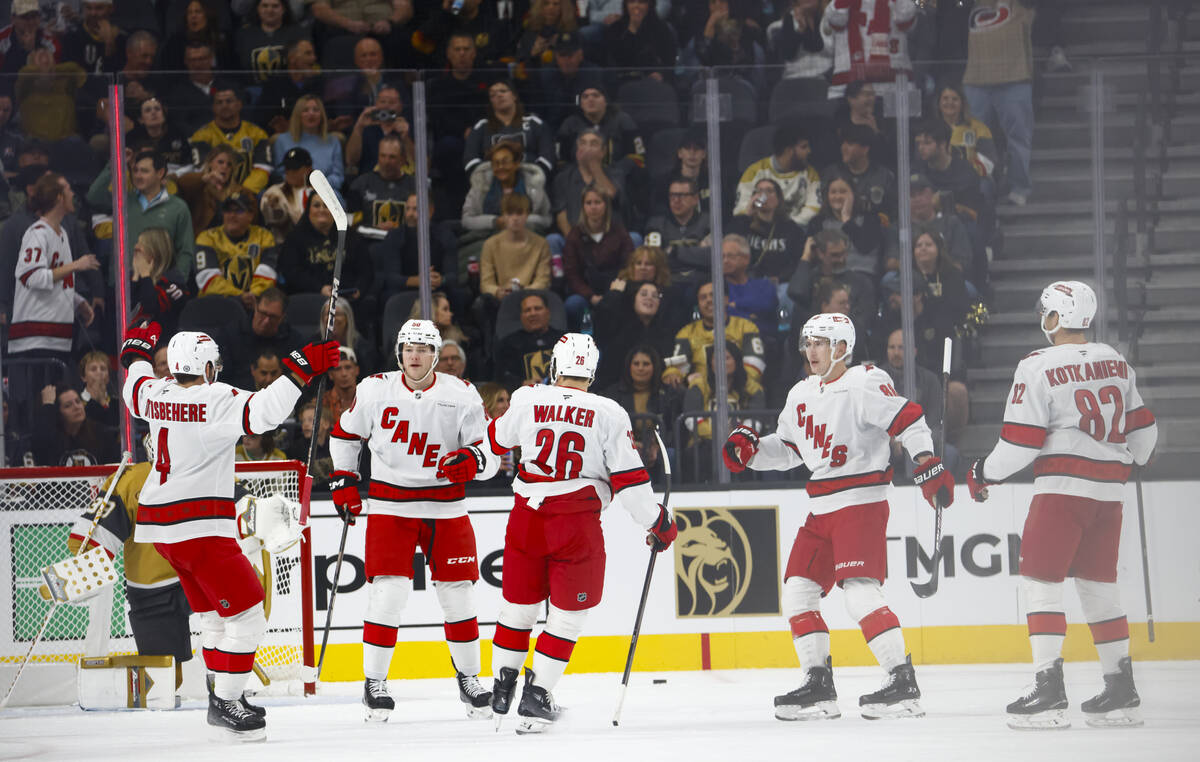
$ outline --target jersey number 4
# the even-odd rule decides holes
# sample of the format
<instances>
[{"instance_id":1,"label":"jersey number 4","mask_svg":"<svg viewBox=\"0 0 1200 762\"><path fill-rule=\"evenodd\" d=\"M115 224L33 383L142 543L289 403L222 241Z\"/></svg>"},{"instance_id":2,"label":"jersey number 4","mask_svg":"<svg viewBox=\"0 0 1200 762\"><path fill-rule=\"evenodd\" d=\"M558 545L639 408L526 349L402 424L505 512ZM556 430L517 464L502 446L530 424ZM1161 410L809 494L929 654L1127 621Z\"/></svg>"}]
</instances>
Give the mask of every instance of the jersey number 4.
<instances>
[{"instance_id":1,"label":"jersey number 4","mask_svg":"<svg viewBox=\"0 0 1200 762\"><path fill-rule=\"evenodd\" d=\"M1088 389L1080 389L1075 392L1075 401L1081 416L1078 427L1098 442L1106 439L1106 422L1101 405L1111 405L1113 409L1107 434L1107 441L1111 443L1124 443L1126 439L1121 427L1124 417L1124 400L1120 389L1112 385L1102 387L1095 395Z\"/></svg>"},{"instance_id":2,"label":"jersey number 4","mask_svg":"<svg viewBox=\"0 0 1200 762\"><path fill-rule=\"evenodd\" d=\"M168 446L168 430L165 428L161 428L157 439L154 468L159 474L159 483L164 484L170 472L171 464Z\"/></svg>"},{"instance_id":3,"label":"jersey number 4","mask_svg":"<svg viewBox=\"0 0 1200 762\"><path fill-rule=\"evenodd\" d=\"M550 428L538 430L535 439L535 444L539 449L535 462L547 475L552 475L555 480L566 480L578 477L582 469L585 441L581 433L570 431L564 432L556 439L556 433ZM551 472L550 465L553 454L554 467Z\"/></svg>"}]
</instances>

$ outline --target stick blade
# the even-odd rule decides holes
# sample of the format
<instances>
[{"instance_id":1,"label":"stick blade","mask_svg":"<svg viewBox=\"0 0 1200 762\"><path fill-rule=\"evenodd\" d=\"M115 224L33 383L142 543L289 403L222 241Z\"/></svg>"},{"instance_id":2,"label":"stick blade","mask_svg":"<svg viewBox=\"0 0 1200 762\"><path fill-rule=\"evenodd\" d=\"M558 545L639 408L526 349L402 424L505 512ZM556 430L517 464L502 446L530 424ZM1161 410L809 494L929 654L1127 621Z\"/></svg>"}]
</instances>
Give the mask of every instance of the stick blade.
<instances>
[{"instance_id":1,"label":"stick blade","mask_svg":"<svg viewBox=\"0 0 1200 762\"><path fill-rule=\"evenodd\" d=\"M346 231L348 220L345 212L337 196L323 172L319 170L313 170L310 174L308 179L313 188L320 197L333 216L336 228L340 231Z\"/></svg>"},{"instance_id":2,"label":"stick blade","mask_svg":"<svg viewBox=\"0 0 1200 762\"><path fill-rule=\"evenodd\" d=\"M918 597L923 599L931 597L937 592L939 583L939 575L934 575L929 582L921 584L910 582L913 591Z\"/></svg>"}]
</instances>

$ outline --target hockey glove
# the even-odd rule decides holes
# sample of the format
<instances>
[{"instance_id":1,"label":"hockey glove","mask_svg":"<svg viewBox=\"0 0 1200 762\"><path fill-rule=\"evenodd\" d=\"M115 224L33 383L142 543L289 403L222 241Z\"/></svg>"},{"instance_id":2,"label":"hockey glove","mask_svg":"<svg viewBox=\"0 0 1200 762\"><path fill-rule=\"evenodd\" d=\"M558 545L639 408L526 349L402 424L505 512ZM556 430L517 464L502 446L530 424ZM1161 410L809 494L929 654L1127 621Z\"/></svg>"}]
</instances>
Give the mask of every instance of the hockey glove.
<instances>
[{"instance_id":1,"label":"hockey glove","mask_svg":"<svg viewBox=\"0 0 1200 762\"><path fill-rule=\"evenodd\" d=\"M757 452L759 441L759 436L755 430L747 426L739 425L730 434L722 450L723 459L726 466L731 472L736 473L742 472L749 461Z\"/></svg>"},{"instance_id":2,"label":"hockey glove","mask_svg":"<svg viewBox=\"0 0 1200 762\"><path fill-rule=\"evenodd\" d=\"M453 483L463 483L471 481L484 466L484 457L482 452L477 446L469 445L467 447L454 451L444 456L438 464L439 475L443 476Z\"/></svg>"},{"instance_id":3,"label":"hockey glove","mask_svg":"<svg viewBox=\"0 0 1200 762\"><path fill-rule=\"evenodd\" d=\"M673 516L660 504L660 511L659 516L654 525L649 530L646 542L656 553L668 549L678 534L678 530Z\"/></svg>"},{"instance_id":4,"label":"hockey glove","mask_svg":"<svg viewBox=\"0 0 1200 762\"><path fill-rule=\"evenodd\" d=\"M333 471L330 476L329 487L336 511L345 520L351 525L355 524L356 517L361 514L363 507L358 487L359 483L359 478L349 471Z\"/></svg>"},{"instance_id":5,"label":"hockey glove","mask_svg":"<svg viewBox=\"0 0 1200 762\"><path fill-rule=\"evenodd\" d=\"M943 508L949 507L953 503L955 482L951 473L945 469L940 458L930 457L913 472L914 482L921 488L924 498L935 508L939 506Z\"/></svg>"},{"instance_id":6,"label":"hockey glove","mask_svg":"<svg viewBox=\"0 0 1200 762\"><path fill-rule=\"evenodd\" d=\"M329 370L338 366L339 362L338 342L331 340L320 343L310 343L299 349L292 351L282 362L298 385L302 387Z\"/></svg>"},{"instance_id":7,"label":"hockey glove","mask_svg":"<svg viewBox=\"0 0 1200 762\"><path fill-rule=\"evenodd\" d=\"M985 502L988 498L988 487L997 482L993 482L986 480L983 474L984 459L978 459L972 464L967 473L967 483L970 495L976 502Z\"/></svg>"},{"instance_id":8,"label":"hockey glove","mask_svg":"<svg viewBox=\"0 0 1200 762\"><path fill-rule=\"evenodd\" d=\"M153 353L161 332L161 327L157 322L152 321L136 326L130 326L126 331L120 353L120 363L127 368L134 362L141 360L152 362Z\"/></svg>"}]
</instances>

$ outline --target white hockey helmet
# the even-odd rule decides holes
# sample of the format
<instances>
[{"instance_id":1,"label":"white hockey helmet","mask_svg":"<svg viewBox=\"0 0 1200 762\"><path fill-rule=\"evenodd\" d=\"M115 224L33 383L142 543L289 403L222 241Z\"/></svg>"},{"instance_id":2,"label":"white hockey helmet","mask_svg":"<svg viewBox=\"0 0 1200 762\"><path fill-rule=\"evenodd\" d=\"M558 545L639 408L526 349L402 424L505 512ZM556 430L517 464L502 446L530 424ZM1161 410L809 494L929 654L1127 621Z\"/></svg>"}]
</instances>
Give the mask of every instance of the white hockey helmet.
<instances>
[{"instance_id":1,"label":"white hockey helmet","mask_svg":"<svg viewBox=\"0 0 1200 762\"><path fill-rule=\"evenodd\" d=\"M439 330L433 322L428 320L410 319L404 323L398 331L395 348L397 360L400 363L402 346L407 343L414 344L423 344L432 346L435 355L439 354L442 344L442 338Z\"/></svg>"},{"instance_id":2,"label":"white hockey helmet","mask_svg":"<svg viewBox=\"0 0 1200 762\"><path fill-rule=\"evenodd\" d=\"M801 352L805 338L811 337L828 339L831 347L831 369L834 361L843 361L846 365L850 363L855 344L856 336L855 328L851 319L845 315L838 313L819 313L809 318L802 328L801 337ZM846 351L841 357L835 357L837 342L846 342Z\"/></svg>"},{"instance_id":3,"label":"white hockey helmet","mask_svg":"<svg viewBox=\"0 0 1200 762\"><path fill-rule=\"evenodd\" d=\"M206 368L209 362L213 364L214 374L211 381L215 381L222 368L218 344L207 333L190 331L180 331L173 336L168 343L167 354L169 372L173 375L183 374L200 376L207 382Z\"/></svg>"},{"instance_id":4,"label":"white hockey helmet","mask_svg":"<svg viewBox=\"0 0 1200 762\"><path fill-rule=\"evenodd\" d=\"M1097 299L1094 291L1088 284L1078 281L1057 281L1045 287L1041 293L1038 303L1039 324L1048 342L1053 343L1053 335L1060 328L1082 330L1090 327L1097 309ZM1046 330L1045 319L1051 313L1057 313L1058 323L1054 330Z\"/></svg>"},{"instance_id":5,"label":"white hockey helmet","mask_svg":"<svg viewBox=\"0 0 1200 762\"><path fill-rule=\"evenodd\" d=\"M557 381L560 376L584 378L591 382L594 378L599 359L599 351L591 335L576 333L567 333L560 338L553 348L550 369L550 378L552 383Z\"/></svg>"}]
</instances>

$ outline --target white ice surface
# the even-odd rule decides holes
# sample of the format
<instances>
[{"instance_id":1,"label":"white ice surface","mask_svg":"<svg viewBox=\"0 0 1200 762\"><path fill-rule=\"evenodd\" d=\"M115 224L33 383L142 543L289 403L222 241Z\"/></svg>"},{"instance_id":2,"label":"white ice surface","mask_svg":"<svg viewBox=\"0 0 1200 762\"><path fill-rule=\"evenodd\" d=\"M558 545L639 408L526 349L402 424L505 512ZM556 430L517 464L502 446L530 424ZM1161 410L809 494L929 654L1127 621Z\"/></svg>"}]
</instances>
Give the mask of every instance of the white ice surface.
<instances>
[{"instance_id":1,"label":"white ice surface","mask_svg":"<svg viewBox=\"0 0 1200 762\"><path fill-rule=\"evenodd\" d=\"M868 722L857 715L857 695L878 688L882 673L876 668L834 668L843 717L834 721L784 723L772 718L772 696L797 687L797 670L634 673L619 728L610 724L619 688L619 675L566 675L554 693L557 701L569 709L554 730L542 736L516 736L511 714L498 734L490 721L466 720L452 680L395 680L389 684L398 706L387 725L367 725L362 721L361 684L322 684L319 697L262 699L268 710L268 741L258 744L232 744L215 740L197 701L177 711L88 713L70 707L8 710L0 715L0 759L141 760L318 760L388 762L393 760L563 762L653 762L709 760L783 762L793 760L918 760L922 762L992 760L1152 760L1200 760L1200 662L1139 662L1134 667L1147 724L1138 729L1096 729L1085 726L1077 706L1102 686L1097 662L1066 665L1066 680L1074 727L1065 731L1012 731L1004 725L1004 706L1022 693L1030 678L1029 665L931 666L917 668L926 718Z\"/></svg>"}]
</instances>

